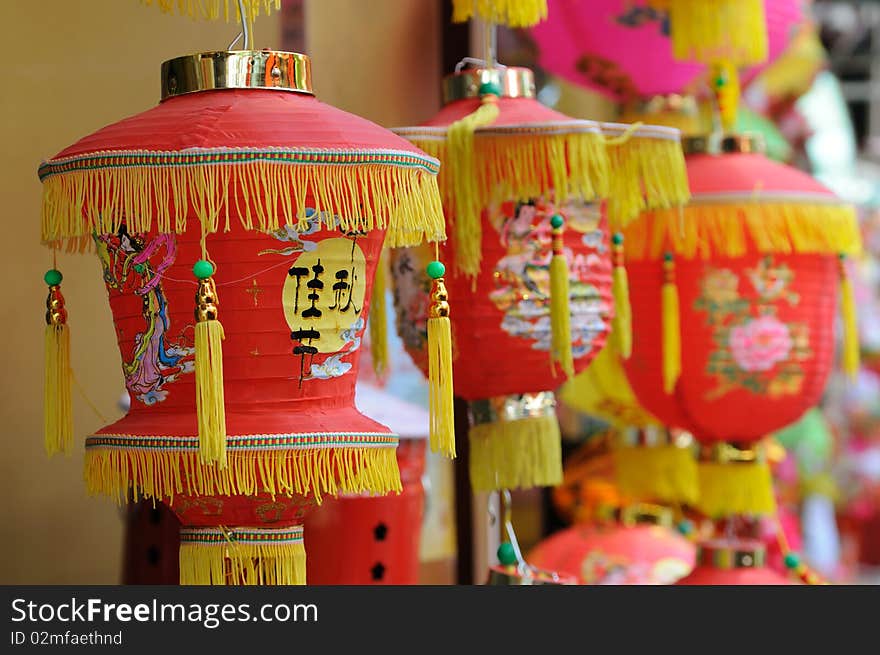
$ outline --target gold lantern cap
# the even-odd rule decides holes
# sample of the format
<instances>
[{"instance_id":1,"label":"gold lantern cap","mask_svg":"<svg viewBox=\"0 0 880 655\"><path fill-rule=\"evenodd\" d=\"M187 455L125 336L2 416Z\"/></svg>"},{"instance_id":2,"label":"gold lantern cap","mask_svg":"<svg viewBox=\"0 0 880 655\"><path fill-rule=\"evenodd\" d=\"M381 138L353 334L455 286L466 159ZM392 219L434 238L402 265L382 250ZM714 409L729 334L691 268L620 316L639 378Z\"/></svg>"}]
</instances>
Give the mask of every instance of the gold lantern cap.
<instances>
[{"instance_id":1,"label":"gold lantern cap","mask_svg":"<svg viewBox=\"0 0 880 655\"><path fill-rule=\"evenodd\" d=\"M519 67L496 65L495 67L477 66L468 68L464 68L444 77L442 83L443 103L447 104L457 100L480 97L480 88L482 84L490 83L496 85L501 91L501 97L514 98L536 98L536 85L533 71L524 67Z\"/></svg>"},{"instance_id":2,"label":"gold lantern cap","mask_svg":"<svg viewBox=\"0 0 880 655\"><path fill-rule=\"evenodd\" d=\"M682 147L685 155L702 154L716 155L729 154L763 154L767 151L764 138L758 133L733 134L688 136L682 138Z\"/></svg>"},{"instance_id":3,"label":"gold lantern cap","mask_svg":"<svg viewBox=\"0 0 880 655\"><path fill-rule=\"evenodd\" d=\"M164 61L161 67L161 100L186 94L212 90L231 89L267 89L313 95L310 58L305 54L265 49L264 50L210 51L191 54Z\"/></svg>"},{"instance_id":4,"label":"gold lantern cap","mask_svg":"<svg viewBox=\"0 0 880 655\"><path fill-rule=\"evenodd\" d=\"M766 564L766 548L760 541L737 539L732 540L722 539L704 541L698 545L697 560L699 565L717 569L763 568Z\"/></svg>"}]
</instances>

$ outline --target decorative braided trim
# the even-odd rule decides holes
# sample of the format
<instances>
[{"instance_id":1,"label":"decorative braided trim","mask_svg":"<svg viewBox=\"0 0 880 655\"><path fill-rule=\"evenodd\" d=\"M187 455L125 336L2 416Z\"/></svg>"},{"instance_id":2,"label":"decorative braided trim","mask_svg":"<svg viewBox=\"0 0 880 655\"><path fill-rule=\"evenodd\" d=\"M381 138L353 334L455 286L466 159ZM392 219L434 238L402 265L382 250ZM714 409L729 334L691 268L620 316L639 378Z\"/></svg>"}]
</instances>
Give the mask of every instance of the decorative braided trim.
<instances>
[{"instance_id":1,"label":"decorative braided trim","mask_svg":"<svg viewBox=\"0 0 880 655\"><path fill-rule=\"evenodd\" d=\"M291 450L321 448L348 448L397 447L399 435L384 433L334 432L320 433L288 434L267 434L232 436L227 436L227 449L233 451ZM199 452L199 441L197 436L148 436L117 434L97 434L86 438L86 448L106 448L148 450L170 450L182 452Z\"/></svg>"},{"instance_id":2,"label":"decorative braided trim","mask_svg":"<svg viewBox=\"0 0 880 655\"><path fill-rule=\"evenodd\" d=\"M42 240L52 244L65 240L80 242L93 233L114 233L124 220L130 231L184 232L193 213L208 233L230 230L236 219L245 230L274 231L287 224L306 230L309 218L315 216L330 230L337 226L344 232L386 229L386 246L395 247L445 239L445 228L436 174L440 163L430 157L397 150L359 151L219 148L166 152L142 151L107 151L45 162L39 172L44 185L42 212ZM306 212L307 199L315 212Z\"/></svg>"},{"instance_id":3,"label":"decorative braided trim","mask_svg":"<svg viewBox=\"0 0 880 655\"><path fill-rule=\"evenodd\" d=\"M512 124L500 126L490 126L477 127L474 131L475 136L500 136L507 137L532 135L537 136L543 136L577 134L602 134L601 125L595 121L581 120L534 123ZM418 139L437 140L445 140L448 132L448 126L416 126L392 128L393 132L411 141Z\"/></svg>"},{"instance_id":4,"label":"decorative braided trim","mask_svg":"<svg viewBox=\"0 0 880 655\"><path fill-rule=\"evenodd\" d=\"M231 544L303 543L303 525L297 525L283 528L242 528L183 527L180 531L180 544L197 544L227 546Z\"/></svg>"}]
</instances>

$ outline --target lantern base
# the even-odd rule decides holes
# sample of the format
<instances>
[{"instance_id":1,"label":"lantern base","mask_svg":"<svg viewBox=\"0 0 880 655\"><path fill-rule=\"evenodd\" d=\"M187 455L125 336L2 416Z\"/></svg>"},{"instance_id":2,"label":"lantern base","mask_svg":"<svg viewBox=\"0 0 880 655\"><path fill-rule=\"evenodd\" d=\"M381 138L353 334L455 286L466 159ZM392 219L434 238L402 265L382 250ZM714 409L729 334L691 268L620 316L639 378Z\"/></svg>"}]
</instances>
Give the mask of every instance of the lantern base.
<instances>
[{"instance_id":1,"label":"lantern base","mask_svg":"<svg viewBox=\"0 0 880 655\"><path fill-rule=\"evenodd\" d=\"M203 528L182 527L180 534L180 585L304 585L306 580L306 557L303 541L303 529L300 525L278 528L219 527Z\"/></svg>"},{"instance_id":2,"label":"lantern base","mask_svg":"<svg viewBox=\"0 0 880 655\"><path fill-rule=\"evenodd\" d=\"M770 469L766 461L753 462L699 462L697 469L699 485L699 496L696 506L703 514L714 518L733 515L771 515L775 513L776 506Z\"/></svg>"},{"instance_id":3,"label":"lantern base","mask_svg":"<svg viewBox=\"0 0 880 655\"><path fill-rule=\"evenodd\" d=\"M654 445L623 445L615 447L613 454L616 480L621 491L628 496L641 499L647 498L659 501L694 504L699 496L699 490L696 461L693 454L689 448L669 443Z\"/></svg>"},{"instance_id":4,"label":"lantern base","mask_svg":"<svg viewBox=\"0 0 880 655\"><path fill-rule=\"evenodd\" d=\"M500 489L528 488L538 486L552 486L562 483L561 435L555 412L555 401L550 391L536 394L526 394L470 403L472 425L469 432L470 448L470 477L474 491L492 491Z\"/></svg>"}]
</instances>

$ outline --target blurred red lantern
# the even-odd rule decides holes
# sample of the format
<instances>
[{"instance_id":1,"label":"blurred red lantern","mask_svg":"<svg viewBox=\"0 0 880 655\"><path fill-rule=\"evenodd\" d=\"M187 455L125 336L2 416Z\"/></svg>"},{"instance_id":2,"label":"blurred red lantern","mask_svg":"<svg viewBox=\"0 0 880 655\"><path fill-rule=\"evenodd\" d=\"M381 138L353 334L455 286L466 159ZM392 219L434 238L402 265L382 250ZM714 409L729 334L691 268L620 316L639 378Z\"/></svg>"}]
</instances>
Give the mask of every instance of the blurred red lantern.
<instances>
[{"instance_id":1,"label":"blurred red lantern","mask_svg":"<svg viewBox=\"0 0 880 655\"><path fill-rule=\"evenodd\" d=\"M87 439L86 477L89 490L122 498L143 496L168 503L181 520L181 581L185 583L304 583L302 518L324 494L400 491L396 454L397 436L354 408L354 393L359 354L376 265L383 242L404 246L444 236L434 175L437 162L380 127L317 101L312 94L308 57L266 50L200 54L164 63L160 106L97 131L49 160L39 170L44 184L43 239L51 245L92 240L102 263L131 402L128 415ZM48 415L57 416L60 383L49 395ZM210 352L200 351L200 330L208 323ZM206 446L205 425L217 434L216 451ZM46 275L56 294L59 279ZM67 319L57 310L51 320Z\"/></svg>"},{"instance_id":2,"label":"blurred red lantern","mask_svg":"<svg viewBox=\"0 0 880 655\"><path fill-rule=\"evenodd\" d=\"M444 259L454 262L456 272L446 280L451 298L460 300L451 314L455 393L470 402L471 482L477 490L551 485L561 481L560 440L553 392L568 375L586 367L605 342L614 310L612 295L612 264L607 225L619 225L645 207L678 205L688 198L677 131L669 128L631 127L571 119L538 103L532 73L524 68L471 68L447 77L444 88L446 106L423 126L395 130L445 163L440 182L452 242L444 247ZM409 352L424 371L427 361L425 329L430 281L422 272L430 254L425 248L395 252L391 264L398 329ZM561 349L570 350L570 364L560 350L555 324L560 313L565 315L571 331ZM554 266L562 260L567 292L554 292ZM486 121L470 127L472 144L462 150L456 144L469 138L459 134L476 115ZM614 199L605 218L599 200L607 195ZM491 104L498 111L487 119L482 110ZM556 214L564 218L564 232L558 221Z\"/></svg>"},{"instance_id":3,"label":"blurred red lantern","mask_svg":"<svg viewBox=\"0 0 880 655\"><path fill-rule=\"evenodd\" d=\"M689 573L694 566L695 546L672 528L672 514L670 510L656 506L635 505L622 507L618 513L621 520L580 523L552 535L538 544L527 557L530 564L577 577L580 583L585 585L654 584L671 584Z\"/></svg>"},{"instance_id":4,"label":"blurred red lantern","mask_svg":"<svg viewBox=\"0 0 880 655\"><path fill-rule=\"evenodd\" d=\"M743 513L772 513L774 506L769 470L753 445L771 432L791 423L819 400L832 364L839 280L845 269L839 257L859 252L860 242L854 212L808 175L769 160L755 151L755 141L740 136L723 141L724 155L705 151L706 140L697 140L690 145L699 150L686 158L693 200L682 212L648 212L625 229L634 326L659 326L638 331L631 357L624 362L627 376L640 403L665 424L687 430L704 446L700 475L700 508L710 516ZM853 327L851 295L843 294L845 326ZM851 371L853 331L848 328L844 360Z\"/></svg>"},{"instance_id":5,"label":"blurred red lantern","mask_svg":"<svg viewBox=\"0 0 880 655\"><path fill-rule=\"evenodd\" d=\"M697 564L691 573L676 583L680 585L774 585L788 585L796 583L766 565L766 552L762 543L757 541L720 539L700 544L697 553Z\"/></svg>"}]
</instances>

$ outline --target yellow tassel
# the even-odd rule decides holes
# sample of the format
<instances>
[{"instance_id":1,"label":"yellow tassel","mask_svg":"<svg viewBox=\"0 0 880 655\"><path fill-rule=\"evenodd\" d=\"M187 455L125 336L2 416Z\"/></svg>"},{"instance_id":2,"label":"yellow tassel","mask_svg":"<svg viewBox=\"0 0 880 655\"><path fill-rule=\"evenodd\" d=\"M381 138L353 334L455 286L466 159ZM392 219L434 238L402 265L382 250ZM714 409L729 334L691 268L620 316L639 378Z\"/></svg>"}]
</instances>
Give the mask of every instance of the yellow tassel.
<instances>
[{"instance_id":1,"label":"yellow tassel","mask_svg":"<svg viewBox=\"0 0 880 655\"><path fill-rule=\"evenodd\" d=\"M306 555L304 547L302 525L289 528L193 528L185 527L181 529L179 557L181 585L306 585Z\"/></svg>"},{"instance_id":2,"label":"yellow tassel","mask_svg":"<svg viewBox=\"0 0 880 655\"><path fill-rule=\"evenodd\" d=\"M64 299L60 291L61 273L54 268L43 276L49 287L46 305L45 355L44 428L44 444L47 455L51 456L57 452L69 453L72 446L72 415L70 353L70 338Z\"/></svg>"},{"instance_id":3,"label":"yellow tassel","mask_svg":"<svg viewBox=\"0 0 880 655\"><path fill-rule=\"evenodd\" d=\"M711 84L714 91L717 108L722 130L727 133L733 131L737 120L740 95L739 73L736 66L729 60L721 60L713 63L711 69Z\"/></svg>"},{"instance_id":4,"label":"yellow tassel","mask_svg":"<svg viewBox=\"0 0 880 655\"><path fill-rule=\"evenodd\" d=\"M565 256L563 236L564 230L564 220L561 215L556 214L551 217L552 235L552 255L549 272L550 278L550 310L551 332L551 363L558 361L567 379L574 375L574 367L571 343L569 274L568 263Z\"/></svg>"},{"instance_id":5,"label":"yellow tassel","mask_svg":"<svg viewBox=\"0 0 880 655\"><path fill-rule=\"evenodd\" d=\"M226 430L223 370L222 342L224 335L222 324L217 320L217 296L214 281L210 276L213 272L213 265L205 260L199 260L194 269L200 282L196 296L197 306L195 312L195 378L200 456L202 461L208 463L217 462L220 469L226 468Z\"/></svg>"},{"instance_id":6,"label":"yellow tassel","mask_svg":"<svg viewBox=\"0 0 880 655\"><path fill-rule=\"evenodd\" d=\"M173 13L176 4L179 14L194 19L216 20L221 18L227 22L231 19L238 20L239 13L237 0L141 0L141 3L148 6L157 5L163 13ZM281 11L281 0L243 0L247 19L250 23L263 11L267 15L271 15L272 11Z\"/></svg>"},{"instance_id":7,"label":"yellow tassel","mask_svg":"<svg viewBox=\"0 0 880 655\"><path fill-rule=\"evenodd\" d=\"M651 446L618 446L613 451L616 481L621 492L629 497L644 500L654 500L663 502L692 504L696 502L699 494L696 459L690 449L670 444Z\"/></svg>"},{"instance_id":8,"label":"yellow tassel","mask_svg":"<svg viewBox=\"0 0 880 655\"><path fill-rule=\"evenodd\" d=\"M699 486L699 497L695 506L704 514L711 518L742 514L751 515L773 515L777 509L773 492L771 472L766 462L757 462L734 462L730 463L710 462L700 462L697 467Z\"/></svg>"},{"instance_id":9,"label":"yellow tassel","mask_svg":"<svg viewBox=\"0 0 880 655\"><path fill-rule=\"evenodd\" d=\"M484 83L480 89L482 102L479 108L467 116L453 123L448 129L448 159L445 163L450 169L455 197L455 213L453 219L453 234L455 243L456 268L465 274L474 278L479 272L482 253L482 230L481 215L483 207L480 202L480 194L478 186L474 148L474 131L479 127L492 124L499 116L498 99L500 92L495 84Z\"/></svg>"},{"instance_id":10,"label":"yellow tassel","mask_svg":"<svg viewBox=\"0 0 880 655\"><path fill-rule=\"evenodd\" d=\"M668 395L673 393L681 371L681 342L679 296L675 278L675 263L672 254L668 252L663 261L663 272L664 278L661 291L662 335L662 358L663 388Z\"/></svg>"},{"instance_id":11,"label":"yellow tassel","mask_svg":"<svg viewBox=\"0 0 880 655\"><path fill-rule=\"evenodd\" d=\"M523 28L532 26L545 19L548 13L547 0L453 0L453 22L464 22L476 16L487 22L503 25L514 28Z\"/></svg>"},{"instance_id":12,"label":"yellow tassel","mask_svg":"<svg viewBox=\"0 0 880 655\"><path fill-rule=\"evenodd\" d=\"M371 358L374 372L381 379L387 370L389 358L388 349L386 288L387 268L387 260L385 251L383 249L378 262L375 275L368 320L370 338Z\"/></svg>"},{"instance_id":13,"label":"yellow tassel","mask_svg":"<svg viewBox=\"0 0 880 655\"><path fill-rule=\"evenodd\" d=\"M449 317L448 295L443 278L446 269L441 262L435 260L428 264L427 273L434 280L431 295L431 306L427 323L428 351L429 410L430 420L429 438L432 451L442 453L450 458L456 455L455 447L451 325Z\"/></svg>"},{"instance_id":14,"label":"yellow tassel","mask_svg":"<svg viewBox=\"0 0 880 655\"><path fill-rule=\"evenodd\" d=\"M676 59L685 61L694 59L703 63L708 63L720 56L726 57L741 65L752 65L762 63L768 56L768 37L763 0L650 0L650 5L669 11L670 34L673 44L673 51Z\"/></svg>"},{"instance_id":15,"label":"yellow tassel","mask_svg":"<svg viewBox=\"0 0 880 655\"><path fill-rule=\"evenodd\" d=\"M622 358L626 359L630 358L632 347L632 326L628 279L625 263L623 245L623 236L618 233L612 237L613 263L612 288L615 306L615 313L612 324L613 334L618 352Z\"/></svg>"},{"instance_id":16,"label":"yellow tassel","mask_svg":"<svg viewBox=\"0 0 880 655\"><path fill-rule=\"evenodd\" d=\"M501 420L472 425L469 432L470 454L470 478L474 491L484 492L502 489L530 488L538 486L555 486L562 482L561 436L556 415L523 418L516 420Z\"/></svg>"},{"instance_id":17,"label":"yellow tassel","mask_svg":"<svg viewBox=\"0 0 880 655\"><path fill-rule=\"evenodd\" d=\"M853 379L857 376L860 364L859 340L856 307L852 282L846 268L845 255L841 255L839 259L840 281L840 303L843 326L843 368L845 373Z\"/></svg>"}]
</instances>

